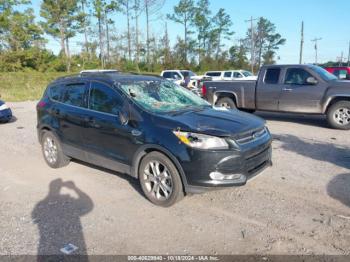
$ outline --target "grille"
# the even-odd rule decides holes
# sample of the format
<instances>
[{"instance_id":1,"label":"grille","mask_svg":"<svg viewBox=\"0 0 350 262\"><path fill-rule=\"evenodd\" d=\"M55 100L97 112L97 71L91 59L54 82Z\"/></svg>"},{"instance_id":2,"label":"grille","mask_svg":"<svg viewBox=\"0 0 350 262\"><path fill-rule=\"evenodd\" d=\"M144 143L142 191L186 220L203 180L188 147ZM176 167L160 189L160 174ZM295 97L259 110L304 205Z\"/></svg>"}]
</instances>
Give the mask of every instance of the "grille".
<instances>
[{"instance_id":1,"label":"grille","mask_svg":"<svg viewBox=\"0 0 350 262\"><path fill-rule=\"evenodd\" d=\"M236 138L236 142L241 145L249 143L255 140L259 139L264 136L268 133L267 129L264 127L257 130L250 131L246 133L241 135L237 140Z\"/></svg>"}]
</instances>

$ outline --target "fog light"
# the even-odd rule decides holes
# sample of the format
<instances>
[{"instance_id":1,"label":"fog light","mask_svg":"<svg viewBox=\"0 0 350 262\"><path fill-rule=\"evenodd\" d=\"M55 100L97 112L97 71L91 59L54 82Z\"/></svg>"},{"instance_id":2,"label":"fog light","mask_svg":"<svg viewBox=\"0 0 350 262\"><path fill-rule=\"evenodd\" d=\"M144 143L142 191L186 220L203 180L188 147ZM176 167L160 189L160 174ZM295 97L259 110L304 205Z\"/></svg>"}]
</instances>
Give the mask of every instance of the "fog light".
<instances>
[{"instance_id":1,"label":"fog light","mask_svg":"<svg viewBox=\"0 0 350 262\"><path fill-rule=\"evenodd\" d=\"M210 174L210 178L213 180L222 180L220 181L227 180L234 180L239 179L241 178L241 174L233 174L225 175L219 172L215 171L211 173Z\"/></svg>"}]
</instances>

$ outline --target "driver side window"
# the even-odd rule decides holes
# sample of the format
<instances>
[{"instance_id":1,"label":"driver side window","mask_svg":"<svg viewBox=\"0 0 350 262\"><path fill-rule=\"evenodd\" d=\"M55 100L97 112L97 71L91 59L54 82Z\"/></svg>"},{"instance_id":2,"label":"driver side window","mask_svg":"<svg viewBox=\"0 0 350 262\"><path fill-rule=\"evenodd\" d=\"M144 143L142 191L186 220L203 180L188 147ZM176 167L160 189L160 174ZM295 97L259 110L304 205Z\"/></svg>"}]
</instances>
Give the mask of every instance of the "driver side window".
<instances>
[{"instance_id":1,"label":"driver side window","mask_svg":"<svg viewBox=\"0 0 350 262\"><path fill-rule=\"evenodd\" d=\"M107 85L99 82L91 82L91 85L89 95L89 109L96 111L110 114L117 115L121 107L122 103L122 98L117 92Z\"/></svg>"},{"instance_id":2,"label":"driver side window","mask_svg":"<svg viewBox=\"0 0 350 262\"><path fill-rule=\"evenodd\" d=\"M285 84L294 85L307 85L307 79L310 77L312 77L312 75L303 69L297 68L292 68L287 70L285 81Z\"/></svg>"}]
</instances>

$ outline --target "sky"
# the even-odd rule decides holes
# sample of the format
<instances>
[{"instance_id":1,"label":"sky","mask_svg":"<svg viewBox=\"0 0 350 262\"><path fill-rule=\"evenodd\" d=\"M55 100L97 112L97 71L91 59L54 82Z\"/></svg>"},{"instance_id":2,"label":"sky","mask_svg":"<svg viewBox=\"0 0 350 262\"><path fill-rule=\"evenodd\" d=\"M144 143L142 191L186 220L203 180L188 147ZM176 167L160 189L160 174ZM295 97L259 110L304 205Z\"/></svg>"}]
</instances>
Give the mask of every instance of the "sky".
<instances>
[{"instance_id":1,"label":"sky","mask_svg":"<svg viewBox=\"0 0 350 262\"><path fill-rule=\"evenodd\" d=\"M281 47L278 53L279 60L277 62L281 64L288 63L286 64L299 63L300 38L301 24L304 20L305 27L304 32L305 38L303 63L315 63L315 51L314 44L311 40L315 38L323 38L319 41L318 48L318 62L337 61L343 52L346 62L348 57L350 36L349 16L350 4L350 0L335 0L331 1L327 0L265 0L211 0L210 4L213 15L221 8L224 8L231 17L233 24L232 29L235 33L230 41L224 43L228 46L238 43L238 39L243 38L250 24L244 21L252 17L256 18L261 17L265 17L275 24L278 32L287 40L285 45ZM164 18L156 18L151 22L152 34L157 35L164 35L165 21L166 14L171 13L178 0L166 0L161 12ZM177 35L183 36L183 28L181 25L168 21L168 29L170 36L171 42L174 43ZM120 32L126 30L126 18L121 14L113 16L117 30ZM47 47L57 53L59 50L60 46L58 41L50 38ZM77 42L82 41L82 36L77 36L72 41L72 51L77 52L81 49ZM37 16L39 16L41 0L32 0L32 4ZM140 17L140 26L145 27L145 16Z\"/></svg>"}]
</instances>

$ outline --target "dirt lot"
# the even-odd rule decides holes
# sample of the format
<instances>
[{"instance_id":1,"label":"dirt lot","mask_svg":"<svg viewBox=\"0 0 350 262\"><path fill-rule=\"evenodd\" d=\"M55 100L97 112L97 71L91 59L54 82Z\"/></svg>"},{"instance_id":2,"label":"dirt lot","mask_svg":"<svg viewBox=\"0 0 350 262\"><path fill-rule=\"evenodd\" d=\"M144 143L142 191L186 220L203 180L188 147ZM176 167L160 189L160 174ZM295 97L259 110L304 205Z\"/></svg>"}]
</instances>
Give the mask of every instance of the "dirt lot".
<instances>
[{"instance_id":1,"label":"dirt lot","mask_svg":"<svg viewBox=\"0 0 350 262\"><path fill-rule=\"evenodd\" d=\"M273 166L244 187L230 189L187 197L172 208L165 209L154 206L145 199L136 180L81 163L74 162L64 169L52 170L44 162L36 136L35 102L11 103L17 119L12 123L0 126L0 254L15 254L60 253L60 248L69 243L78 247L77 253L100 254L324 254L350 254L350 132L328 129L322 117L284 116L262 113L258 115L265 117L274 138L273 147Z\"/></svg>"}]
</instances>

